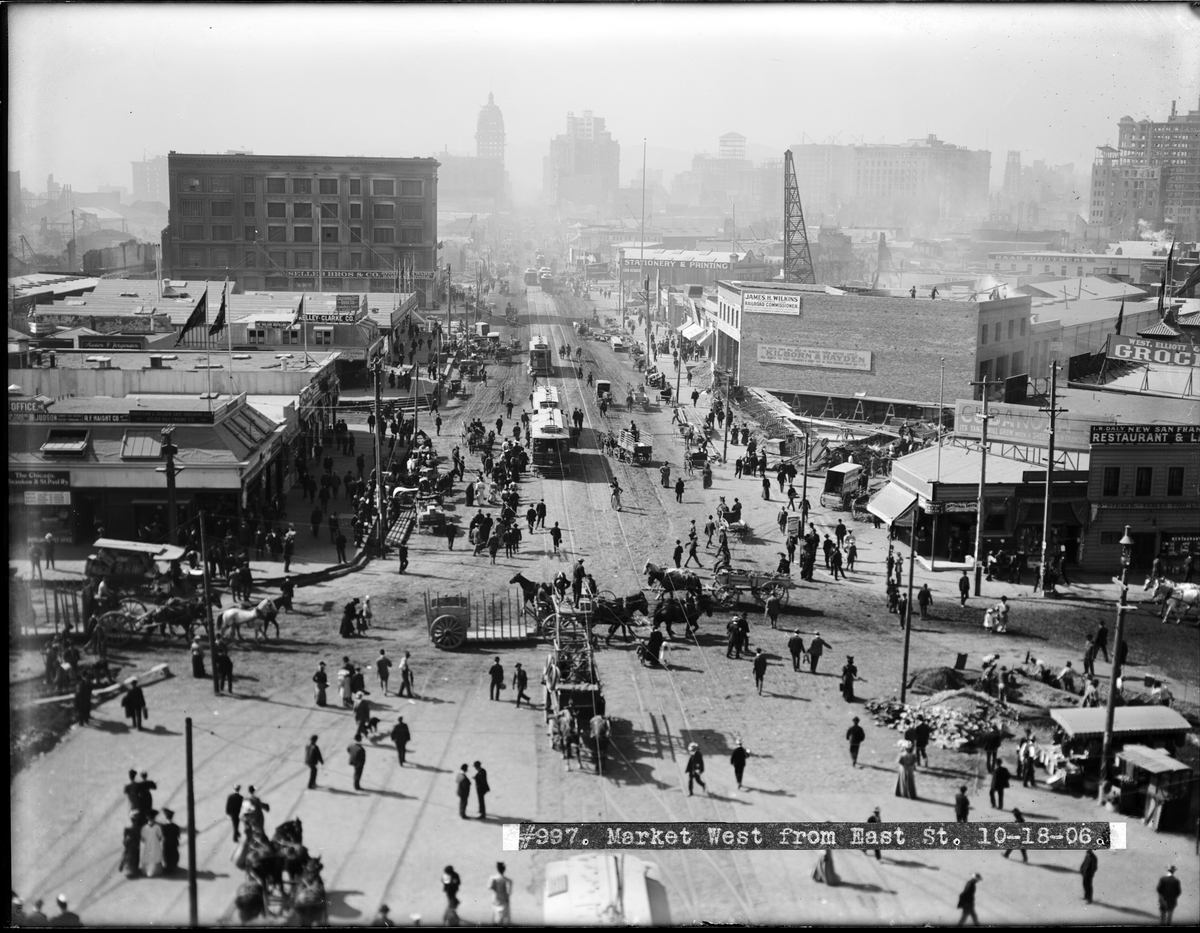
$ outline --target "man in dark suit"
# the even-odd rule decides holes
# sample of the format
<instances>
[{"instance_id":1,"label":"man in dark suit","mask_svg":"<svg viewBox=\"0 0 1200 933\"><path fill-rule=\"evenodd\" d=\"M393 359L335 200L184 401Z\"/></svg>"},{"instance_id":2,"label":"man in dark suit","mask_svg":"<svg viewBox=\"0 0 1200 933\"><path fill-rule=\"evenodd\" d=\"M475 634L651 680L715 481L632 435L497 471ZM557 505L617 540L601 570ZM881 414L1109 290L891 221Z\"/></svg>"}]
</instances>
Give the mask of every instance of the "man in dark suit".
<instances>
[{"instance_id":1,"label":"man in dark suit","mask_svg":"<svg viewBox=\"0 0 1200 933\"><path fill-rule=\"evenodd\" d=\"M469 800L471 788L471 781L468 775L468 765L463 763L456 777L456 790L459 800L459 808L460 818L467 819L466 808Z\"/></svg>"},{"instance_id":2,"label":"man in dark suit","mask_svg":"<svg viewBox=\"0 0 1200 933\"><path fill-rule=\"evenodd\" d=\"M868 823L878 823L882 822L881 817L881 809L877 805L866 821ZM874 852L877 860L881 860L881 853L879 849L875 849ZM867 854L867 849L864 848L862 853Z\"/></svg>"},{"instance_id":3,"label":"man in dark suit","mask_svg":"<svg viewBox=\"0 0 1200 933\"><path fill-rule=\"evenodd\" d=\"M975 910L975 896L977 882L982 880L981 875L975 873L968 880L958 900L957 906L963 912L958 925L963 925L969 916L978 927L979 923Z\"/></svg>"},{"instance_id":4,"label":"man in dark suit","mask_svg":"<svg viewBox=\"0 0 1200 933\"><path fill-rule=\"evenodd\" d=\"M225 807L225 813L231 820L233 827L233 841L238 842L240 838L240 830L239 817L244 798L240 793L241 784L235 785L232 793L228 795Z\"/></svg>"},{"instance_id":5,"label":"man in dark suit","mask_svg":"<svg viewBox=\"0 0 1200 933\"><path fill-rule=\"evenodd\" d=\"M474 764L475 771L474 780L479 808L479 819L486 819L487 815L486 810L486 794L490 791L490 787L487 777L487 773L479 761L475 761Z\"/></svg>"},{"instance_id":6,"label":"man in dark suit","mask_svg":"<svg viewBox=\"0 0 1200 933\"><path fill-rule=\"evenodd\" d=\"M316 787L317 770L318 766L324 764L323 756L318 746L318 736L314 735L310 737L310 743L307 747L305 753L305 763L309 770L310 774L308 786L311 789Z\"/></svg>"},{"instance_id":7,"label":"man in dark suit","mask_svg":"<svg viewBox=\"0 0 1200 933\"><path fill-rule=\"evenodd\" d=\"M349 759L349 763L353 768L353 786L355 790L361 790L360 783L366 759L365 750L361 743L361 735L356 733L353 741L347 748Z\"/></svg>"},{"instance_id":8,"label":"man in dark suit","mask_svg":"<svg viewBox=\"0 0 1200 933\"><path fill-rule=\"evenodd\" d=\"M961 823L967 823L970 807L970 803L967 794L967 786L960 786L959 792L955 798L955 812L956 822Z\"/></svg>"}]
</instances>

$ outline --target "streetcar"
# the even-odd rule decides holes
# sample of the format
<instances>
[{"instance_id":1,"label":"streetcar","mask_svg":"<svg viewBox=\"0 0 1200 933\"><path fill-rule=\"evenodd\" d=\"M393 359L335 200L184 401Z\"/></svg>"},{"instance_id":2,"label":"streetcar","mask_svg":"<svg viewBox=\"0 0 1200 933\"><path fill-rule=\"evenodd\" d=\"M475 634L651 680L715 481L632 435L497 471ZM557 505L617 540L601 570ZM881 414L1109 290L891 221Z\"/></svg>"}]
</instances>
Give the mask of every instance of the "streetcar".
<instances>
[{"instance_id":1,"label":"streetcar","mask_svg":"<svg viewBox=\"0 0 1200 933\"><path fill-rule=\"evenodd\" d=\"M552 374L551 348L547 341L541 336L535 336L529 343L529 371L531 376L548 376Z\"/></svg>"},{"instance_id":2,"label":"streetcar","mask_svg":"<svg viewBox=\"0 0 1200 933\"><path fill-rule=\"evenodd\" d=\"M533 402L534 408L538 410L555 409L561 409L561 407L558 388L553 386L537 387L533 393L534 397Z\"/></svg>"},{"instance_id":3,"label":"streetcar","mask_svg":"<svg viewBox=\"0 0 1200 933\"><path fill-rule=\"evenodd\" d=\"M524 272L524 284L527 286L536 286L538 283L538 271L534 268L527 268Z\"/></svg>"},{"instance_id":4,"label":"streetcar","mask_svg":"<svg viewBox=\"0 0 1200 933\"><path fill-rule=\"evenodd\" d=\"M529 430L532 468L542 475L560 475L569 473L570 430L566 415L555 407L537 410L532 417Z\"/></svg>"}]
</instances>

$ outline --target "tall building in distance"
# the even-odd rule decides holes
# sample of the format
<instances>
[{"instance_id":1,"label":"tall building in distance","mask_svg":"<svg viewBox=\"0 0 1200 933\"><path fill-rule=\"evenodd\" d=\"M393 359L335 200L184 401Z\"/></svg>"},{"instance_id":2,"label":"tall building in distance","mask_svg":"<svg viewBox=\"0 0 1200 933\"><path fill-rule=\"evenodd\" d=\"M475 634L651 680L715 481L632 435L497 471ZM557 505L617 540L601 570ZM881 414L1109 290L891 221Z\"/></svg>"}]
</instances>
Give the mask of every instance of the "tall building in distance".
<instances>
[{"instance_id":1,"label":"tall building in distance","mask_svg":"<svg viewBox=\"0 0 1200 933\"><path fill-rule=\"evenodd\" d=\"M849 222L907 228L915 233L933 233L940 223L983 214L987 209L991 153L985 150L974 150L944 142L932 134L903 144L864 144L804 143L791 146L801 198L806 205L845 215ZM1006 166L1006 180L1020 177L1020 153L1010 153L1010 161Z\"/></svg>"},{"instance_id":2,"label":"tall building in distance","mask_svg":"<svg viewBox=\"0 0 1200 933\"><path fill-rule=\"evenodd\" d=\"M431 158L225 154L169 154L169 215L162 241L165 273L173 279L220 281L228 277L236 290L386 292L416 290L423 308L434 298L431 289L436 267L438 162Z\"/></svg>"},{"instance_id":3,"label":"tall building in distance","mask_svg":"<svg viewBox=\"0 0 1200 933\"><path fill-rule=\"evenodd\" d=\"M478 118L475 138L477 146L477 158L497 159L503 168L505 156L505 132L503 115L499 107L495 104L493 94L489 92L487 104L481 108Z\"/></svg>"},{"instance_id":4,"label":"tall building in distance","mask_svg":"<svg viewBox=\"0 0 1200 933\"><path fill-rule=\"evenodd\" d=\"M170 198L168 172L168 158L164 156L155 156L150 159L131 162L133 183L132 188L132 201L156 201L169 206Z\"/></svg>"},{"instance_id":5,"label":"tall building in distance","mask_svg":"<svg viewBox=\"0 0 1200 933\"><path fill-rule=\"evenodd\" d=\"M1172 225L1174 234L1184 240L1200 240L1200 109L1179 113L1173 100L1170 114L1165 121L1139 120L1124 115L1119 122L1117 146L1098 146L1092 169L1090 216L1092 224L1108 227L1113 239L1136 235L1139 219L1157 228Z\"/></svg>"},{"instance_id":6,"label":"tall building in distance","mask_svg":"<svg viewBox=\"0 0 1200 933\"><path fill-rule=\"evenodd\" d=\"M592 111L585 111L577 118L573 111L567 114L567 132L550 141L550 154L543 161L543 193L545 201L561 210L602 211L610 201L619 184L620 145L605 128L605 119L594 116Z\"/></svg>"}]
</instances>

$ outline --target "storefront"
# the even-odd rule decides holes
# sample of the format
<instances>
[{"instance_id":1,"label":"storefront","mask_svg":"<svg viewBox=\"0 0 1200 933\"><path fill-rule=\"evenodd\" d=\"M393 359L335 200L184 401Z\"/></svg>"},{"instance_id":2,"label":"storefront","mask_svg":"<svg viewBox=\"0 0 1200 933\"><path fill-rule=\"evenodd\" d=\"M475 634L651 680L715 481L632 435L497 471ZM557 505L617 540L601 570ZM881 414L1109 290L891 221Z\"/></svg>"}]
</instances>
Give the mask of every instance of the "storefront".
<instances>
[{"instance_id":1,"label":"storefront","mask_svg":"<svg viewBox=\"0 0 1200 933\"><path fill-rule=\"evenodd\" d=\"M9 398L9 470L10 542L15 544L52 534L63 543L88 543L100 534L132 540L160 538L169 528L163 428L172 426L171 440L175 447L177 522L184 523L202 509L208 513L240 520L247 511L254 512L278 486L286 450L278 425L247 405L244 395L209 408L209 402L191 398L97 398L51 399Z\"/></svg>"}]
</instances>

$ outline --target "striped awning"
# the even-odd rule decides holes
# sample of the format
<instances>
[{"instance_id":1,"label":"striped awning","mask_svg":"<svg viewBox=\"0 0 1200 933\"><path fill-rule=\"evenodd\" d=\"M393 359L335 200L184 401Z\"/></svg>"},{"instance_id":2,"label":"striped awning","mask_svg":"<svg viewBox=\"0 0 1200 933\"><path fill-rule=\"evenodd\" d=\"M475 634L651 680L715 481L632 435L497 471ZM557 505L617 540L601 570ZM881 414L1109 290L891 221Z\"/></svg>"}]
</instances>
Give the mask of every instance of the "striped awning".
<instances>
[{"instance_id":1,"label":"striped awning","mask_svg":"<svg viewBox=\"0 0 1200 933\"><path fill-rule=\"evenodd\" d=\"M703 346L713 339L715 335L715 330L706 327L698 337L696 337L694 342L701 346Z\"/></svg>"},{"instance_id":2,"label":"striped awning","mask_svg":"<svg viewBox=\"0 0 1200 933\"><path fill-rule=\"evenodd\" d=\"M916 495L904 489L894 482L889 482L867 505L868 511L877 516L890 525L908 513L918 499Z\"/></svg>"},{"instance_id":3,"label":"striped awning","mask_svg":"<svg viewBox=\"0 0 1200 933\"><path fill-rule=\"evenodd\" d=\"M690 340L695 340L697 336L704 332L705 328L701 324L694 322L689 322L684 328L681 333L684 338Z\"/></svg>"}]
</instances>

